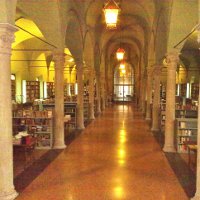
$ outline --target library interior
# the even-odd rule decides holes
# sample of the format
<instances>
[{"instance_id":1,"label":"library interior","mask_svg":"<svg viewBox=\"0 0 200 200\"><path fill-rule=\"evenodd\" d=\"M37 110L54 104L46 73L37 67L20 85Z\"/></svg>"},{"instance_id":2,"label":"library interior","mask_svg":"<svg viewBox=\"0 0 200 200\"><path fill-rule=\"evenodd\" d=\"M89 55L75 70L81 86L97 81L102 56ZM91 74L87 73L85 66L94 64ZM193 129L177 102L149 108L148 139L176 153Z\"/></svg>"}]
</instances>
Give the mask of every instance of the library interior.
<instances>
[{"instance_id":1,"label":"library interior","mask_svg":"<svg viewBox=\"0 0 200 200\"><path fill-rule=\"evenodd\" d=\"M50 0L0 0L0 146L0 200L144 200L200 200L200 122L199 114L200 89L200 0Z\"/></svg>"}]
</instances>

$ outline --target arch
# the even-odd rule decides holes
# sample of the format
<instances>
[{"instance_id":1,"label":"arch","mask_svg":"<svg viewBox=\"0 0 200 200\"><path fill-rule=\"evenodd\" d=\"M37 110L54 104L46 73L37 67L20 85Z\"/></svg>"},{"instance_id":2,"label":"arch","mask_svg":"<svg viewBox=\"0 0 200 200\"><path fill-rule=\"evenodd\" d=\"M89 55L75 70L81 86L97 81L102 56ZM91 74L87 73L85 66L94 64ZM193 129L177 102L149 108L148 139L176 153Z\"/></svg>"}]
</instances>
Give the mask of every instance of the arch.
<instances>
[{"instance_id":1,"label":"arch","mask_svg":"<svg viewBox=\"0 0 200 200\"><path fill-rule=\"evenodd\" d=\"M68 22L66 31L65 36L65 44L69 49L76 61L77 60L83 60L83 48L84 44L83 39L83 34L80 21L79 20L78 16L75 11L76 10L70 10L68 14L71 16L69 22Z\"/></svg>"}]
</instances>

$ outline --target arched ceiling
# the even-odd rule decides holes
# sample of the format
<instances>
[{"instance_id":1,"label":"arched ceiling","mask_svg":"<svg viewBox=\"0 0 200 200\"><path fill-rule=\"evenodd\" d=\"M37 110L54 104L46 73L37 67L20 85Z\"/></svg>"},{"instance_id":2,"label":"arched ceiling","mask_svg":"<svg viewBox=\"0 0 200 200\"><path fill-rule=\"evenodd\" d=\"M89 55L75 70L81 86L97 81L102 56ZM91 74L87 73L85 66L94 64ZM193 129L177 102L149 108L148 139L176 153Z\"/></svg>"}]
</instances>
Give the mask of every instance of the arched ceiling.
<instances>
[{"instance_id":1,"label":"arched ceiling","mask_svg":"<svg viewBox=\"0 0 200 200\"><path fill-rule=\"evenodd\" d=\"M105 55L108 60L114 59L114 55L117 49L122 43L127 52L128 58L133 63L139 62L142 57L142 67L145 68L149 65L148 61L155 57L155 62L160 62L169 48L176 44L185 35L189 28L193 27L197 21L197 1L179 0L175 1L171 0L115 0L121 9L117 29L113 30L106 29L105 22L102 9L107 0L85 0L53 1L45 0L41 1L29 0L17 0L16 20L22 17L32 20L39 28L41 32L39 36L44 38L49 42L60 48L68 47L74 58L83 59L88 59L90 51L86 48L98 48L99 55L94 55L94 63L101 64L101 55ZM185 9L189 9L189 13L183 14ZM90 34L85 41L86 34L89 30ZM187 44L187 48L184 45L183 52L191 45ZM192 11L196 13L191 17L189 16ZM187 23L180 24L187 18Z\"/></svg>"}]
</instances>

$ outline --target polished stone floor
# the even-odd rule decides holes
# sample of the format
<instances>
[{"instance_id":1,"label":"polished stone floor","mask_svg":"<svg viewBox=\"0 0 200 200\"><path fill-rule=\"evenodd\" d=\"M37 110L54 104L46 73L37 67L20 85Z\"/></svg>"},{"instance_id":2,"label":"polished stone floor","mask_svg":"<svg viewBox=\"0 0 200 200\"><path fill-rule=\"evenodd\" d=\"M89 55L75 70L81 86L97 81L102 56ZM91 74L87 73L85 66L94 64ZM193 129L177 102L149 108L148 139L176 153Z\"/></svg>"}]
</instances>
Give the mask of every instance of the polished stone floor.
<instances>
[{"instance_id":1,"label":"polished stone floor","mask_svg":"<svg viewBox=\"0 0 200 200\"><path fill-rule=\"evenodd\" d=\"M135 109L131 104L122 105L118 104L106 109L103 114L90 123L87 127L65 150L60 153L55 158L36 179L31 182L23 191L16 200L185 200L189 199L185 193L177 178L160 146L150 131L148 125L144 120L140 112Z\"/></svg>"}]
</instances>

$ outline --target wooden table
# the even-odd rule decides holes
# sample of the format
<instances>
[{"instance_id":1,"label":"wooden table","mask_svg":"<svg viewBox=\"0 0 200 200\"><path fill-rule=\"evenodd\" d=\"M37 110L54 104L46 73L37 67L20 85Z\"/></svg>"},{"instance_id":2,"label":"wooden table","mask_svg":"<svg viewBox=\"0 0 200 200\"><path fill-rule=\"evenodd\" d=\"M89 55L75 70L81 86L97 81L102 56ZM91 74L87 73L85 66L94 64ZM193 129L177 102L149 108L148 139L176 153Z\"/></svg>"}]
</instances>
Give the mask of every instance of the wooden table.
<instances>
[{"instance_id":1,"label":"wooden table","mask_svg":"<svg viewBox=\"0 0 200 200\"><path fill-rule=\"evenodd\" d=\"M197 152L197 145L195 144L189 144L188 146L187 144L188 150L188 163L190 167L191 161L191 152L193 152L195 156L195 164L196 166Z\"/></svg>"}]
</instances>

